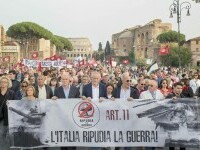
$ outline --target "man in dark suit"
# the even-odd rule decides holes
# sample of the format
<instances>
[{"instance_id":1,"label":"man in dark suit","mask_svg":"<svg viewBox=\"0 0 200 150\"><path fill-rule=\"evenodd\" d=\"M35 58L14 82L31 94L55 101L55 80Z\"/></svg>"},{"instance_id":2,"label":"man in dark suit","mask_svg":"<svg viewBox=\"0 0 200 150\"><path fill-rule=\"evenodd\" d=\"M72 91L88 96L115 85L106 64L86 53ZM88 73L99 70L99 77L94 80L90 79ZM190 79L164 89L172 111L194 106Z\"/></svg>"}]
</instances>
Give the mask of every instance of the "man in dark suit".
<instances>
[{"instance_id":1,"label":"man in dark suit","mask_svg":"<svg viewBox=\"0 0 200 150\"><path fill-rule=\"evenodd\" d=\"M53 92L51 88L49 87L51 86L45 85L44 81L45 83L45 77L43 75L39 75L37 81L38 79L38 85L35 86L36 96L37 98L42 99L51 99L53 96Z\"/></svg>"},{"instance_id":2,"label":"man in dark suit","mask_svg":"<svg viewBox=\"0 0 200 150\"><path fill-rule=\"evenodd\" d=\"M118 87L114 90L113 95L114 98L120 98L125 99L129 101L131 101L135 99L139 99L139 93L136 88L134 88L130 86L131 84L131 78L128 73L124 73L124 75L123 73L121 77L122 85L120 86L116 86ZM130 147L124 147L124 149L128 150L132 148ZM121 148L117 147L116 146L115 150L119 150Z\"/></svg>"},{"instance_id":3,"label":"man in dark suit","mask_svg":"<svg viewBox=\"0 0 200 150\"><path fill-rule=\"evenodd\" d=\"M91 77L91 83L88 84L84 86L82 96L83 94L82 99L84 100L99 99L99 101L101 101L105 99L107 94L106 93L106 86L101 83L100 82L101 77L100 73L96 72L92 72Z\"/></svg>"},{"instance_id":4,"label":"man in dark suit","mask_svg":"<svg viewBox=\"0 0 200 150\"><path fill-rule=\"evenodd\" d=\"M72 85L70 85L70 77L71 79L70 75L66 74L64 74L61 76L61 80L62 86L61 86L56 89L55 90L54 96L53 99L64 98L79 98L79 92L78 88Z\"/></svg>"},{"instance_id":5,"label":"man in dark suit","mask_svg":"<svg viewBox=\"0 0 200 150\"><path fill-rule=\"evenodd\" d=\"M60 98L79 98L79 92L78 88L72 85L70 85L70 80L71 76L66 73L65 73L61 75L61 81L62 85L56 89L55 90L55 91L54 95L56 95L51 98L54 100L56 100ZM76 147L61 147L61 150L76 150Z\"/></svg>"},{"instance_id":6,"label":"man in dark suit","mask_svg":"<svg viewBox=\"0 0 200 150\"><path fill-rule=\"evenodd\" d=\"M130 86L131 84L131 79L129 75L127 74L129 73L124 73L121 78L122 82L122 85L116 88L113 93L113 97L116 98L124 98L130 101L130 100L137 99L139 98L139 94L136 89Z\"/></svg>"}]
</instances>

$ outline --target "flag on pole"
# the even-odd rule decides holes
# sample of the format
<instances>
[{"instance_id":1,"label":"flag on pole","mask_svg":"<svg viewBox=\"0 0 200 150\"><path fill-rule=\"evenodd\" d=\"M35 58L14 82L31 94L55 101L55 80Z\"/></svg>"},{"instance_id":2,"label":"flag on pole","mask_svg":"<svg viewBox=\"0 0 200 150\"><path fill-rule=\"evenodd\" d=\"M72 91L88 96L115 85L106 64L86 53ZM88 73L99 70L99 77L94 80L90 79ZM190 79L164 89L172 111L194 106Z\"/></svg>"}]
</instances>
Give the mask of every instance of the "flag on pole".
<instances>
[{"instance_id":1,"label":"flag on pole","mask_svg":"<svg viewBox=\"0 0 200 150\"><path fill-rule=\"evenodd\" d=\"M6 62L10 62L10 56L7 56L3 58L3 61Z\"/></svg>"},{"instance_id":2,"label":"flag on pole","mask_svg":"<svg viewBox=\"0 0 200 150\"><path fill-rule=\"evenodd\" d=\"M152 72L158 69L159 68L157 62L155 61L154 63L150 65L147 69L147 73L148 75Z\"/></svg>"},{"instance_id":3,"label":"flag on pole","mask_svg":"<svg viewBox=\"0 0 200 150\"><path fill-rule=\"evenodd\" d=\"M58 56L54 55L50 57L51 62L52 61L57 60L57 57Z\"/></svg>"},{"instance_id":4,"label":"flag on pole","mask_svg":"<svg viewBox=\"0 0 200 150\"><path fill-rule=\"evenodd\" d=\"M159 51L159 55L165 55L169 54L169 50L170 50L168 45L165 46L160 48Z\"/></svg>"},{"instance_id":5,"label":"flag on pole","mask_svg":"<svg viewBox=\"0 0 200 150\"><path fill-rule=\"evenodd\" d=\"M128 64L129 62L129 60L128 59L124 59L123 62L123 64Z\"/></svg>"},{"instance_id":6,"label":"flag on pole","mask_svg":"<svg viewBox=\"0 0 200 150\"><path fill-rule=\"evenodd\" d=\"M34 59L38 58L39 55L37 51L36 51L32 53L31 57Z\"/></svg>"}]
</instances>

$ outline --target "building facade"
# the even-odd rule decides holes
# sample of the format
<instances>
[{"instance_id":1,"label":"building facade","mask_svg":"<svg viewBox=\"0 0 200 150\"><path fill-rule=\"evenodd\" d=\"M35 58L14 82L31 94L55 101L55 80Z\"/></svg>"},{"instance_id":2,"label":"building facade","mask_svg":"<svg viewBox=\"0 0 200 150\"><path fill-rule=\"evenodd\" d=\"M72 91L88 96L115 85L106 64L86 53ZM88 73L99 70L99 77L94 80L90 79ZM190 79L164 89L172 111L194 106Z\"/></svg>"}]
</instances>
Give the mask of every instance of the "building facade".
<instances>
[{"instance_id":1,"label":"building facade","mask_svg":"<svg viewBox=\"0 0 200 150\"><path fill-rule=\"evenodd\" d=\"M0 26L0 57L2 57L2 48L6 39L6 36L4 28L1 24Z\"/></svg>"},{"instance_id":2,"label":"building facade","mask_svg":"<svg viewBox=\"0 0 200 150\"><path fill-rule=\"evenodd\" d=\"M139 25L131 28L126 29L119 33L117 33L112 35L112 48L114 51L116 56L128 56L128 54L130 50L134 49L136 59L151 59L153 60L157 59L159 46L157 39L156 40L157 36L164 32L171 31L172 27L171 23L163 23L160 19L156 19L152 21L143 26Z\"/></svg>"},{"instance_id":3,"label":"building facade","mask_svg":"<svg viewBox=\"0 0 200 150\"><path fill-rule=\"evenodd\" d=\"M1 55L3 58L9 56L9 60L8 64L9 62L12 66L13 65L20 61L20 47L18 43L17 42L7 41L3 43L5 44L2 46Z\"/></svg>"},{"instance_id":4,"label":"building facade","mask_svg":"<svg viewBox=\"0 0 200 150\"><path fill-rule=\"evenodd\" d=\"M51 40L47 40L43 38L39 39L34 39L22 41L18 41L18 42L20 46L20 57L21 59L25 58L30 59L37 59L42 60L46 58L48 58L56 54L56 49L55 45L54 45L49 41ZM37 58L33 58L33 54L36 54L34 53L38 53L38 57Z\"/></svg>"},{"instance_id":5,"label":"building facade","mask_svg":"<svg viewBox=\"0 0 200 150\"><path fill-rule=\"evenodd\" d=\"M190 39L186 42L185 46L192 52L192 65L195 66L200 66L200 37L195 37L197 38Z\"/></svg>"},{"instance_id":6,"label":"building facade","mask_svg":"<svg viewBox=\"0 0 200 150\"><path fill-rule=\"evenodd\" d=\"M92 58L93 50L92 45L89 39L87 38L68 38L68 39L71 43L73 47L73 50L72 51L64 50L63 52L68 60L73 60L77 58L78 57L82 57L84 59L88 59Z\"/></svg>"}]
</instances>

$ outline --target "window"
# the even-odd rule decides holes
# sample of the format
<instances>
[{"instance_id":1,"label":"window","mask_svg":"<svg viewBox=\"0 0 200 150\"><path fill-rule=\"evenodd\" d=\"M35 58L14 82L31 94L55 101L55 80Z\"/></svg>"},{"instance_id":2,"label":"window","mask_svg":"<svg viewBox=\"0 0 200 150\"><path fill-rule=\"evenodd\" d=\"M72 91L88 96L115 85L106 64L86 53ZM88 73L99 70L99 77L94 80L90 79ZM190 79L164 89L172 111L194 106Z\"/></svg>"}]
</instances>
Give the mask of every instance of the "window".
<instances>
[{"instance_id":1,"label":"window","mask_svg":"<svg viewBox=\"0 0 200 150\"><path fill-rule=\"evenodd\" d=\"M196 44L199 44L199 42L200 41L196 40Z\"/></svg>"},{"instance_id":2,"label":"window","mask_svg":"<svg viewBox=\"0 0 200 150\"><path fill-rule=\"evenodd\" d=\"M74 57L76 57L76 54L74 54Z\"/></svg>"}]
</instances>

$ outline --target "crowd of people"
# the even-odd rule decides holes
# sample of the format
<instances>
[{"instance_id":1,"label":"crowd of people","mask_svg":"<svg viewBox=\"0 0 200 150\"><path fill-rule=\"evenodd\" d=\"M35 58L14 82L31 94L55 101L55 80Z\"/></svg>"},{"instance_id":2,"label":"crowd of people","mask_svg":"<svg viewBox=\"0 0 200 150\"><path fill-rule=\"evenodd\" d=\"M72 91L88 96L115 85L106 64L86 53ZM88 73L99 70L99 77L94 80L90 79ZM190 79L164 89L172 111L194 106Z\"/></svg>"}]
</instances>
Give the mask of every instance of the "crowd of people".
<instances>
[{"instance_id":1,"label":"crowd of people","mask_svg":"<svg viewBox=\"0 0 200 150\"><path fill-rule=\"evenodd\" d=\"M114 100L120 98L129 101L133 101L136 99L160 99L171 98L175 100L179 98L194 98L200 96L200 72L197 70L190 71L185 69L181 69L172 67L162 67L150 73L149 74L146 67L139 67L117 66L113 68L109 66L104 66L100 65L89 67L78 67L55 69L57 68L45 68L41 73L35 69L31 68L25 71L20 70L22 69L10 70L6 73L2 73L0 76L0 134L0 143L1 149L8 149L9 143L7 136L8 127L8 123L7 100L30 100L30 101L38 99L43 100L48 99L57 100L61 98L79 98L90 101L97 100L102 103L106 99ZM69 149L76 149L76 147L63 147L62 150ZM92 147L89 149L102 149L97 147ZM131 149L129 147L125 147L125 150ZM115 149L120 149L116 147Z\"/></svg>"}]
</instances>

